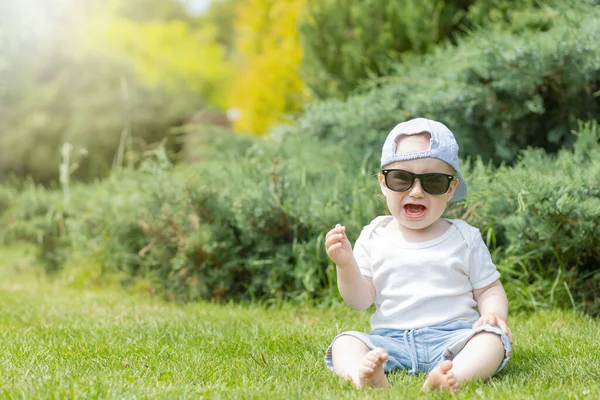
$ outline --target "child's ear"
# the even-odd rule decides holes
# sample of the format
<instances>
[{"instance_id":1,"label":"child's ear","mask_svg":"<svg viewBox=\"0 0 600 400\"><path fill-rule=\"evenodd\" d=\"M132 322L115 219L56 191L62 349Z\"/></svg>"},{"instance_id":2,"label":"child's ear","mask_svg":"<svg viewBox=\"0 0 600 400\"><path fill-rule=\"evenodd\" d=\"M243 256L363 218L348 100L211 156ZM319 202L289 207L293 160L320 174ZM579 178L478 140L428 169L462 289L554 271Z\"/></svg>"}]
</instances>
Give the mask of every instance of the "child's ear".
<instances>
[{"instance_id":1,"label":"child's ear","mask_svg":"<svg viewBox=\"0 0 600 400\"><path fill-rule=\"evenodd\" d=\"M380 186L381 191L384 196L386 195L386 190L387 188L385 182L385 178L383 174L382 173L378 173L378 178Z\"/></svg>"},{"instance_id":2,"label":"child's ear","mask_svg":"<svg viewBox=\"0 0 600 400\"><path fill-rule=\"evenodd\" d=\"M450 185L447 193L448 197L448 201L450 201L452 198L457 187L459 183L457 179L454 180L453 179Z\"/></svg>"}]
</instances>

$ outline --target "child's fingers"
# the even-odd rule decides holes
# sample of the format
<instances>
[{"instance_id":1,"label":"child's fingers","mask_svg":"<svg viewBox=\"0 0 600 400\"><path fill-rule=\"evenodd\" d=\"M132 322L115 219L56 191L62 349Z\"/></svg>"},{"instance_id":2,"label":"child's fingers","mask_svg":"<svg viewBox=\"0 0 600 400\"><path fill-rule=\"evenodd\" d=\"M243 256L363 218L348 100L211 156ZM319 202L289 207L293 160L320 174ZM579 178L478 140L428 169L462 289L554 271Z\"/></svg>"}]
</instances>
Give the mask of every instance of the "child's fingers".
<instances>
[{"instance_id":1,"label":"child's fingers","mask_svg":"<svg viewBox=\"0 0 600 400\"><path fill-rule=\"evenodd\" d=\"M345 235L341 234L333 234L326 238L325 243L325 247L327 248L331 247L331 245L338 243L342 243L345 239Z\"/></svg>"},{"instance_id":2,"label":"child's fingers","mask_svg":"<svg viewBox=\"0 0 600 400\"><path fill-rule=\"evenodd\" d=\"M325 236L326 240L329 236L334 235L338 233L338 228L336 227L327 232L326 237Z\"/></svg>"},{"instance_id":3,"label":"child's fingers","mask_svg":"<svg viewBox=\"0 0 600 400\"><path fill-rule=\"evenodd\" d=\"M472 329L474 329L482 325L488 324L491 325L495 325L496 323L495 318L490 316L482 316L472 325Z\"/></svg>"},{"instance_id":4,"label":"child's fingers","mask_svg":"<svg viewBox=\"0 0 600 400\"><path fill-rule=\"evenodd\" d=\"M330 238L335 237L340 234L342 233L336 228L334 228L327 233L325 237L325 241L329 240Z\"/></svg>"},{"instance_id":5,"label":"child's fingers","mask_svg":"<svg viewBox=\"0 0 600 400\"><path fill-rule=\"evenodd\" d=\"M336 243L331 246L332 247L327 248L327 253L329 257L336 265L341 262L343 262L342 259L344 256L345 252L342 247L342 243Z\"/></svg>"},{"instance_id":6,"label":"child's fingers","mask_svg":"<svg viewBox=\"0 0 600 400\"><path fill-rule=\"evenodd\" d=\"M327 240L330 236L339 234L343 234L345 237L345 226L343 226L339 224L336 225L336 226L327 233L325 239Z\"/></svg>"},{"instance_id":7,"label":"child's fingers","mask_svg":"<svg viewBox=\"0 0 600 400\"><path fill-rule=\"evenodd\" d=\"M341 242L337 236L337 233L336 235L332 235L326 238L325 242L325 246L326 248L330 248L333 244Z\"/></svg>"},{"instance_id":8,"label":"child's fingers","mask_svg":"<svg viewBox=\"0 0 600 400\"><path fill-rule=\"evenodd\" d=\"M478 327L487 323L487 317L483 316L482 316L473 324L472 329L474 329Z\"/></svg>"},{"instance_id":9,"label":"child's fingers","mask_svg":"<svg viewBox=\"0 0 600 400\"><path fill-rule=\"evenodd\" d=\"M333 244L327 248L327 252L330 254L334 254L337 250L341 249L342 245L340 242Z\"/></svg>"},{"instance_id":10,"label":"child's fingers","mask_svg":"<svg viewBox=\"0 0 600 400\"><path fill-rule=\"evenodd\" d=\"M499 318L497 318L495 323L491 325L495 325L499 327L502 331L509 339L512 344L513 339L512 338L512 333L505 321Z\"/></svg>"},{"instance_id":11,"label":"child's fingers","mask_svg":"<svg viewBox=\"0 0 600 400\"><path fill-rule=\"evenodd\" d=\"M505 321L501 319L494 316L484 316L479 319L473 324L472 329L476 329L478 327L482 325L491 325L499 327L503 333L507 335L512 344L513 339L512 337L512 333Z\"/></svg>"},{"instance_id":12,"label":"child's fingers","mask_svg":"<svg viewBox=\"0 0 600 400\"><path fill-rule=\"evenodd\" d=\"M504 333L508 336L511 343L512 343L512 334L508 326L504 321L500 320L498 320L498 325Z\"/></svg>"}]
</instances>

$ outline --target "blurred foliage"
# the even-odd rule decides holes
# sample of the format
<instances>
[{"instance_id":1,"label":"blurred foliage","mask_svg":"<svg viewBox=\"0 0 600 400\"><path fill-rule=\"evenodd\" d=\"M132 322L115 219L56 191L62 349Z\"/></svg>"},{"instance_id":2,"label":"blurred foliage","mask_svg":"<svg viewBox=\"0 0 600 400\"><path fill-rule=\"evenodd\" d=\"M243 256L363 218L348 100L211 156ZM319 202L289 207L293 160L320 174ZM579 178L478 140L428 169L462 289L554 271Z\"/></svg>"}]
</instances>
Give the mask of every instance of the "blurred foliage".
<instances>
[{"instance_id":1,"label":"blurred foliage","mask_svg":"<svg viewBox=\"0 0 600 400\"><path fill-rule=\"evenodd\" d=\"M173 94L189 94L194 95L211 105L224 108L229 85L233 78L233 67L225 61L226 49L216 41L217 28L209 23L195 27L182 20L153 21L141 22L123 18L110 18L106 21L96 17L89 24L95 24L97 30L96 34L90 33L91 28L88 24L88 46L101 44L106 52L106 58L118 58L132 63L138 76L153 88L162 88Z\"/></svg>"},{"instance_id":2,"label":"blurred foliage","mask_svg":"<svg viewBox=\"0 0 600 400\"><path fill-rule=\"evenodd\" d=\"M477 0L469 7L465 29L469 30L488 27L495 29L501 29L513 33L521 33L527 31L545 31L551 27L553 19L560 13L570 10L579 11L587 9L592 6L600 4L599 0L523 0L517 3L511 0Z\"/></svg>"},{"instance_id":3,"label":"blurred foliage","mask_svg":"<svg viewBox=\"0 0 600 400\"><path fill-rule=\"evenodd\" d=\"M595 122L579 125L579 120L600 120L600 11L595 1L525 1L518 8L510 1L440 2L406 2L412 11L401 15L395 7L368 9L378 2L354 3L335 0L311 5L313 22L320 20L341 43L322 41L332 47L321 56L339 55L320 62L346 60L345 72L321 79L314 69L310 85L341 98L305 104L309 91L297 74L303 53L296 29L305 1L223 0L202 17L192 17L174 0L165 1L153 8L154 0L124 1L27 0L0 3L0 172L36 176L31 182L0 185L1 238L5 241L25 240L37 244L40 258L50 272L86 259L104 272L149 279L170 299L241 299L318 298L335 292L335 269L323 251L323 235L337 222L345 223L352 240L375 215L386 213L375 178L382 138L398 121L421 115L447 123L458 137L471 191L467 200L452 206L447 215L463 218L480 228L503 274L513 301L519 308L578 305L600 316L600 305L594 295L600 287L599 129ZM236 130L270 134L262 138L231 133L222 115L209 108L227 103L239 108ZM423 20L417 13L426 13L429 29L406 29L394 37L390 19L399 18L406 27ZM64 141L75 145L68 164L58 153ZM68 172L61 186L37 184L56 181L60 161ZM193 165L174 165L173 151L180 151ZM227 81L235 76L230 97L226 99ZM81 180L103 176L107 178L85 185ZM382 28L374 38L365 27ZM384 53L385 42L400 45ZM453 36L462 30L470 32L465 37ZM344 78L344 85L330 81ZM315 36L306 43L318 44ZM390 37L404 38L396 44ZM207 128L206 123L224 126Z\"/></svg>"},{"instance_id":4,"label":"blurred foliage","mask_svg":"<svg viewBox=\"0 0 600 400\"><path fill-rule=\"evenodd\" d=\"M548 9L544 17L547 21L547 29L542 31L530 30L515 34L500 28L475 31L469 37L459 40L457 46L447 46L398 66L393 76L371 80L371 85L362 92L351 96L346 100L329 100L311 103L296 123L301 130L324 139L348 142L357 151L347 155L360 162L360 149L380 150L381 131L389 131L397 121L419 116L427 117L442 121L453 128L461 147L461 157L481 155L486 160L513 162L520 149L530 146L541 147L548 151L556 151L562 146L570 146L574 140L569 131L577 128L577 120L600 119L600 39L600 10L599 6L581 5L581 7ZM527 13L514 13L515 25L525 26L533 19L539 22L540 16Z\"/></svg>"},{"instance_id":5,"label":"blurred foliage","mask_svg":"<svg viewBox=\"0 0 600 400\"><path fill-rule=\"evenodd\" d=\"M449 38L463 22L468 6L474 1L460 0L455 1L433 0L400 0L396 1L372 0L357 2L349 0L308 0L306 16L300 26L305 54L302 65L301 74L304 80L314 94L319 98L334 97L344 97L357 88L364 79L375 76L383 76L389 74L392 66L402 61L407 55L428 53L437 44Z\"/></svg>"},{"instance_id":6,"label":"blurred foliage","mask_svg":"<svg viewBox=\"0 0 600 400\"><path fill-rule=\"evenodd\" d=\"M10 0L0 5L0 129L0 175L34 176L35 181L47 184L58 179L59 150L63 142L69 141L86 156L74 176L83 180L105 176L109 173L120 146L125 143L130 163L152 144L168 136L172 127L181 125L200 109L224 103L232 70L225 61L226 51L216 40L216 29L205 20L202 25L197 25L177 0L164 0L155 8L151 0L124 1L120 0L78 2L73 0L23 1ZM171 143L170 147L175 151L180 144Z\"/></svg>"},{"instance_id":7,"label":"blurred foliage","mask_svg":"<svg viewBox=\"0 0 600 400\"><path fill-rule=\"evenodd\" d=\"M398 64L411 61L415 56L428 53L444 43L455 43L467 32L491 27L515 33L544 30L548 28L552 16L560 11L555 8L561 6L568 8L582 2L567 5L557 0L527 0L516 3L509 0L428 0L424 1L408 0L387 1L377 0L354 2L347 0L311 0L307 2L306 12L299 25L304 55L301 67L301 76L313 95L319 98L338 97L344 98L361 87L364 81L374 78L393 74ZM444 69L447 63L441 63L439 68Z\"/></svg>"},{"instance_id":8,"label":"blurred foliage","mask_svg":"<svg viewBox=\"0 0 600 400\"><path fill-rule=\"evenodd\" d=\"M235 26L236 12L240 3L245 0L213 0L206 12L197 18L197 24L201 26L204 25L212 25L216 31L215 35L215 39L218 44L222 45L227 52L228 60L232 54L235 43Z\"/></svg>"},{"instance_id":9,"label":"blurred foliage","mask_svg":"<svg viewBox=\"0 0 600 400\"><path fill-rule=\"evenodd\" d=\"M0 186L0 217L12 206L16 198L18 197L19 193L18 189L9 184L5 184Z\"/></svg>"},{"instance_id":10,"label":"blurred foliage","mask_svg":"<svg viewBox=\"0 0 600 400\"><path fill-rule=\"evenodd\" d=\"M63 142L70 141L78 148L82 155L87 154L81 161L75 176L82 179L106 175L110 171L122 134L127 133L129 140L128 150L132 155L143 151L150 143L158 141L166 135L170 126L180 124L185 116L201 105L193 98L184 96L174 98L164 91L152 89L137 80L127 68L117 63L89 57L80 62L74 62L65 67L49 82L40 81L36 83L36 92L19 107L12 110L7 129L2 133L1 142L3 170L23 175L31 174L36 177L36 181L45 183L58 179L59 149ZM77 73L88 68L93 71L93 76ZM102 85L97 85L97 80L102 81Z\"/></svg>"},{"instance_id":11,"label":"blurred foliage","mask_svg":"<svg viewBox=\"0 0 600 400\"><path fill-rule=\"evenodd\" d=\"M262 134L274 123L290 120L286 115L300 110L307 99L304 85L298 74L298 69L302 55L298 32L296 27L299 15L304 5L304 0L288 0L284 1L268 0L247 0L240 3L237 12L236 26L237 40L235 46L238 68L229 103L232 108L238 110L239 116L234 123L235 130Z\"/></svg>"},{"instance_id":12,"label":"blurred foliage","mask_svg":"<svg viewBox=\"0 0 600 400\"><path fill-rule=\"evenodd\" d=\"M239 139L232 135L219 142L213 142L214 155L193 166L174 167L160 148L148 156L137 171L126 170L94 185L72 187L69 203L59 192L32 186L22 192L2 218L6 241L28 240L39 244L40 257L50 271L82 259L101 266L106 277L115 272L131 277L122 284L130 284L139 276L154 283L154 289L170 299L186 300L201 299L226 300L315 299L335 293L335 269L324 252L323 237L334 223L345 223L350 239L355 240L364 224L375 216L386 213L376 178L377 154L367 152L359 165L345 155L351 150L347 144L306 139L302 131L281 129L267 140ZM462 218L480 229L502 273L514 311L540 307L575 307L600 315L596 294L600 287L600 129L594 121L580 126L573 151L564 149L552 156L539 149L523 150L515 166L496 168L477 159L463 164L463 173L471 188L467 200L450 206L446 216Z\"/></svg>"},{"instance_id":13,"label":"blurred foliage","mask_svg":"<svg viewBox=\"0 0 600 400\"><path fill-rule=\"evenodd\" d=\"M572 150L561 149L557 154L549 155L541 149L532 148L520 153L518 160L513 167L502 166L490 174L490 168L479 161L467 164L468 181L473 195L453 210L455 216L464 216L478 226L490 228L485 237L493 247L502 246L497 256L499 267L510 287L509 296L530 308L560 305L564 306L585 307L586 311L600 316L600 299L597 295L600 285L600 127L595 120L584 124L579 123L579 128L573 135L576 139Z\"/></svg>"},{"instance_id":14,"label":"blurred foliage","mask_svg":"<svg viewBox=\"0 0 600 400\"><path fill-rule=\"evenodd\" d=\"M176 20L181 21L192 22L193 19L188 12L183 2L168 0L164 1L146 0L93 0L99 7L94 11L104 13L107 11L112 15L118 16L127 20L138 22L167 21L172 21Z\"/></svg>"},{"instance_id":15,"label":"blurred foliage","mask_svg":"<svg viewBox=\"0 0 600 400\"><path fill-rule=\"evenodd\" d=\"M184 142L170 135L188 122L229 126L233 119L236 131L262 134L278 123L290 123L308 107L299 122L303 125L316 107L306 102L313 96L345 96L378 87L384 90L357 111L373 124L366 127L349 116L334 125L329 135L340 129L355 140L368 142L372 131L389 125L397 116L426 114L468 129L463 139L465 153L511 161L520 148L533 144L553 151L570 141L569 129L573 129L578 118L595 118L596 83L592 56L577 62L588 51L596 51L592 44L595 34L587 21L586 34L576 32L578 22L595 1L528 0L523 2L480 0L400 0L384 4L375 0L355 4L344 0L311 1L299 0L215 0L204 14L193 17L179 0L90 0L83 2L72 0L6 0L0 3L0 179L5 180L10 173L33 177L36 182L47 184L57 179L58 151L66 140L74 145L82 159L74 178L88 180L107 176L115 163L138 163L140 154L167 138L168 151L177 159L194 159L193 140L180 156ZM339 117L334 113L311 122L326 127ZM519 133L507 132L505 117L519 121ZM553 117L545 121L536 118L545 107ZM512 40L521 41L526 54L510 44ZM530 63L539 67L530 73L522 73ZM539 40L534 47L527 42L532 35ZM356 131L346 125L358 123ZM488 31L490 39L477 31ZM509 82L497 81L501 75Z\"/></svg>"}]
</instances>

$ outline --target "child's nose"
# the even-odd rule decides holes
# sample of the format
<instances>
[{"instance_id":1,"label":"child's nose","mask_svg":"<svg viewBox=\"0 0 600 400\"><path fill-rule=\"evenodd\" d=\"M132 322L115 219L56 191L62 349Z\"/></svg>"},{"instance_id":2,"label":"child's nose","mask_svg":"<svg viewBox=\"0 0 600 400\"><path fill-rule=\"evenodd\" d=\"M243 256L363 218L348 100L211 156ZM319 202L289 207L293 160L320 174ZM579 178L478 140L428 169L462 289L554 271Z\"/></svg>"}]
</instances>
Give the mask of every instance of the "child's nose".
<instances>
[{"instance_id":1,"label":"child's nose","mask_svg":"<svg viewBox=\"0 0 600 400\"><path fill-rule=\"evenodd\" d=\"M411 188L410 189L408 194L412 197L424 197L424 192L421 185L419 178L416 178Z\"/></svg>"}]
</instances>

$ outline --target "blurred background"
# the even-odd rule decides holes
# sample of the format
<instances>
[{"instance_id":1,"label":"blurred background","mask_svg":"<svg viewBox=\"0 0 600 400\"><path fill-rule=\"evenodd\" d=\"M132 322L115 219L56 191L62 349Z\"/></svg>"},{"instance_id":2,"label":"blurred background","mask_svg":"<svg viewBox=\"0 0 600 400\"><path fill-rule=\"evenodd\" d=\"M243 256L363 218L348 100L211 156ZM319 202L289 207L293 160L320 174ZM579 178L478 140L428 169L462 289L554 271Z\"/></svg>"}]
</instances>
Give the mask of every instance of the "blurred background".
<instances>
[{"instance_id":1,"label":"blurred background","mask_svg":"<svg viewBox=\"0 0 600 400\"><path fill-rule=\"evenodd\" d=\"M147 279L151 288L175 299L231 299L315 298L336 296L335 270L324 253L322 237L333 224L345 222L352 240L375 215L386 213L375 179L382 139L396 123L414 117L428 117L446 123L457 135L470 195L447 211L449 216L463 218L480 229L502 271L512 303L525 308L576 304L600 314L600 300L595 294L600 286L600 129L600 6L593 0L0 0L0 191L1 243L31 243L48 272L67 271L72 281L95 282L119 273L124 283Z\"/></svg>"},{"instance_id":2,"label":"blurred background","mask_svg":"<svg viewBox=\"0 0 600 400\"><path fill-rule=\"evenodd\" d=\"M241 134L263 135L275 124L291 122L311 101L328 98L343 99L358 90L380 85L379 77L399 77L399 65L409 65L416 57L458 42L475 30L499 29L520 33L548 30L563 10L580 8L589 2L581 1L570 4L549 1L431 0L366 1L359 4L341 0L84 0L2 0L0 7L0 179L31 177L36 182L47 184L57 180L61 144L71 142L78 165L72 176L82 181L106 176L126 152L130 163L149 146L170 137L168 148L177 154L186 143L171 136L176 128L187 124L204 123L228 127ZM512 159L514 151L500 149L500 159ZM447 71L448 65L439 65L439 72Z\"/></svg>"},{"instance_id":3,"label":"blurred background","mask_svg":"<svg viewBox=\"0 0 600 400\"><path fill-rule=\"evenodd\" d=\"M4 181L8 175L31 176L37 182L46 184L58 178L59 150L64 142L71 142L82 157L74 177L82 179L106 176L112 165L120 142L125 140L138 150L169 136L170 129L191 122L208 122L233 128L237 131L261 135L270 124L281 119L280 113L299 111L307 94L296 72L301 53L296 25L302 2L177 0L85 0L3 0L0 4L0 172Z\"/></svg>"}]
</instances>

